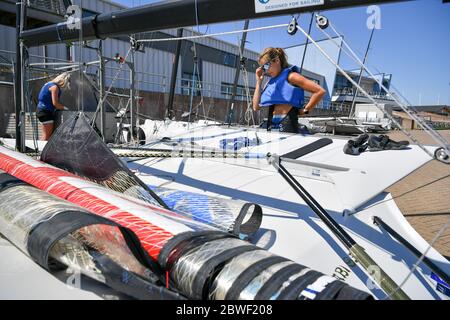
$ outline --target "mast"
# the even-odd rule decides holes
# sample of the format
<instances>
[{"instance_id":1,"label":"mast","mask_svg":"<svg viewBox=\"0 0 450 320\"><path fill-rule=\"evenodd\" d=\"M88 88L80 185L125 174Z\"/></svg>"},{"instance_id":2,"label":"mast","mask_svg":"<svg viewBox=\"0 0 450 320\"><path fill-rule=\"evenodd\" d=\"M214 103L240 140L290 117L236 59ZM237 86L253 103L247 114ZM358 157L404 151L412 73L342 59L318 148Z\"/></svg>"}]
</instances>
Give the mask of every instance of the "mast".
<instances>
[{"instance_id":1,"label":"mast","mask_svg":"<svg viewBox=\"0 0 450 320\"><path fill-rule=\"evenodd\" d=\"M284 15L297 14L304 12L309 12L385 3L410 1L412 0L322 0L323 4L311 5L298 5L288 9L257 12L255 5L261 3L257 0L181 0L175 1L169 0L137 7L106 13L84 18L81 23L84 40L100 39L120 35L174 28L178 28L197 25L217 23ZM61 23L21 32L21 36L25 44L30 47L51 43L76 41L79 37L80 30L68 29L65 23Z\"/></svg>"},{"instance_id":2,"label":"mast","mask_svg":"<svg viewBox=\"0 0 450 320\"><path fill-rule=\"evenodd\" d=\"M176 44L175 56L174 58L172 71L171 78L169 95L167 107L167 111L166 115L169 119L173 119L174 115L173 110L173 104L175 92L176 85L176 81L178 70L180 54L181 50L182 40L178 40ZM179 28L177 31L177 38L181 38L183 34L183 28Z\"/></svg>"},{"instance_id":3,"label":"mast","mask_svg":"<svg viewBox=\"0 0 450 320\"><path fill-rule=\"evenodd\" d=\"M23 42L20 38L20 34L24 29L26 25L26 3L22 1L16 3L16 50L15 73L14 85L15 91L15 121L16 129L15 133L16 145L16 149L20 152L25 152L25 119L23 115L24 99L24 92L23 88L24 84L23 77L23 66L24 52L25 48Z\"/></svg>"}]
</instances>

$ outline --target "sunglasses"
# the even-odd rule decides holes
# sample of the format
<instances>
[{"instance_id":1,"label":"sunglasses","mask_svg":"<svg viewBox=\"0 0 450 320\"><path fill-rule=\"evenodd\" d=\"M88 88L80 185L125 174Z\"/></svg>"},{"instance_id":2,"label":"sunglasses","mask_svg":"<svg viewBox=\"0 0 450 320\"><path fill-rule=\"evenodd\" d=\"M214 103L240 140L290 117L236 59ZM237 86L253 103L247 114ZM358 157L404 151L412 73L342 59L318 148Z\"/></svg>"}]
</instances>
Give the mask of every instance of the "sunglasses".
<instances>
[{"instance_id":1,"label":"sunglasses","mask_svg":"<svg viewBox=\"0 0 450 320\"><path fill-rule=\"evenodd\" d=\"M268 62L263 65L262 66L263 70L266 72L270 67L272 63L272 61L270 61Z\"/></svg>"},{"instance_id":2,"label":"sunglasses","mask_svg":"<svg viewBox=\"0 0 450 320\"><path fill-rule=\"evenodd\" d=\"M265 73L266 72L267 72L271 65L276 59L274 59L270 61L261 66Z\"/></svg>"}]
</instances>

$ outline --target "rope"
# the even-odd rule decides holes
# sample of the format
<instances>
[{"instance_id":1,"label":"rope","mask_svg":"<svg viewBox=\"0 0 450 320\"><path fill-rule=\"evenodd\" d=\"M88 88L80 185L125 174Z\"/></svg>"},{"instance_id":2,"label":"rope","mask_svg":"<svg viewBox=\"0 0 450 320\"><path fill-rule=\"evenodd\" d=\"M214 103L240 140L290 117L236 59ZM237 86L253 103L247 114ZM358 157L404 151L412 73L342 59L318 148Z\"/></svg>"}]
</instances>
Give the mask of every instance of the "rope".
<instances>
[{"instance_id":1,"label":"rope","mask_svg":"<svg viewBox=\"0 0 450 320\"><path fill-rule=\"evenodd\" d=\"M179 150L181 151L157 152L145 152L117 153L117 156L121 157L138 158L231 158L235 159L239 158L254 159L266 159L266 155L242 153L218 152L195 152L187 150Z\"/></svg>"},{"instance_id":2,"label":"rope","mask_svg":"<svg viewBox=\"0 0 450 320\"><path fill-rule=\"evenodd\" d=\"M138 150L134 151L130 149L116 149L111 149L118 157L137 158L231 158L238 159L236 158L257 159L267 159L267 154L254 153L230 152L218 150L217 151L211 150L200 151L188 150L169 150L165 151L161 150L149 151L140 151ZM38 154L34 153L25 153L26 155L34 157Z\"/></svg>"},{"instance_id":3,"label":"rope","mask_svg":"<svg viewBox=\"0 0 450 320\"><path fill-rule=\"evenodd\" d=\"M248 72L244 65L242 68L245 90L246 92L247 108L244 115L244 121L246 121L248 127L250 124L250 120L252 120L254 126L255 124L255 120L253 115L253 111L249 85Z\"/></svg>"},{"instance_id":4,"label":"rope","mask_svg":"<svg viewBox=\"0 0 450 320\"><path fill-rule=\"evenodd\" d=\"M241 62L244 57L244 50L246 49L241 50L240 41L239 37L237 35L238 42L238 46L240 61L239 60L240 66L242 70L242 77L244 82L244 86L246 95L247 108L244 114L244 121L247 122L247 126L251 125L250 124L250 120L253 120L253 125L255 125L255 121L253 115L252 104L251 93L250 95L249 77L248 72L245 66L245 63L241 63Z\"/></svg>"},{"instance_id":5,"label":"rope","mask_svg":"<svg viewBox=\"0 0 450 320\"><path fill-rule=\"evenodd\" d=\"M285 28L289 25L287 24L281 24L277 25L269 26L239 30L224 32L211 34L199 35L195 36L177 37L170 38L152 39L147 39L137 40L137 42L158 42L169 41L188 40L205 38L225 35L236 34L246 32L252 32L270 29L281 28Z\"/></svg>"},{"instance_id":6,"label":"rope","mask_svg":"<svg viewBox=\"0 0 450 320\"><path fill-rule=\"evenodd\" d=\"M199 25L198 10L198 5L197 0L195 0L195 13L196 23L197 29L199 32Z\"/></svg>"}]
</instances>

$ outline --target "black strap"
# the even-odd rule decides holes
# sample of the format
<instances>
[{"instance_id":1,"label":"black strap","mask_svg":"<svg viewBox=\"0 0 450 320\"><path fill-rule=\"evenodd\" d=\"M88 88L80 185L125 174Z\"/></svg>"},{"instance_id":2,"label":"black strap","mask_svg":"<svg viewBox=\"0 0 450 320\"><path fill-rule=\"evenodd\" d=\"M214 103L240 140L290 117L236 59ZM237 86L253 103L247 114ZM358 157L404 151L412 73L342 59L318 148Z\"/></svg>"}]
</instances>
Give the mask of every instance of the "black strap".
<instances>
[{"instance_id":1,"label":"black strap","mask_svg":"<svg viewBox=\"0 0 450 320\"><path fill-rule=\"evenodd\" d=\"M276 264L283 262L288 261L288 259L278 256L272 256L263 259L254 263L247 268L242 272L239 275L233 283L226 295L225 300L237 300L242 291L253 279L263 271L269 267Z\"/></svg>"},{"instance_id":2,"label":"black strap","mask_svg":"<svg viewBox=\"0 0 450 320\"><path fill-rule=\"evenodd\" d=\"M164 283L164 273L163 271L155 259L152 258L146 250L142 247L142 243L134 232L130 229L122 226L118 224L114 223L119 229L127 245L134 256L141 264L147 267L156 274L162 283Z\"/></svg>"},{"instance_id":3,"label":"black strap","mask_svg":"<svg viewBox=\"0 0 450 320\"><path fill-rule=\"evenodd\" d=\"M65 211L56 215L52 218L35 226L29 233L27 243L27 248L30 255L37 263L47 270L51 270L52 266L49 262L49 257L50 251L56 242L73 232L79 229L90 225L101 224L118 227L124 237L127 245L137 260L157 274L161 273L157 264L142 247L138 238L130 229L123 227L112 221L100 216L81 211ZM55 266L59 268L60 264Z\"/></svg>"},{"instance_id":4,"label":"black strap","mask_svg":"<svg viewBox=\"0 0 450 320\"><path fill-rule=\"evenodd\" d=\"M299 132L298 115L298 109L294 107L291 107L290 111L289 111L287 116L289 117L294 133L298 133Z\"/></svg>"},{"instance_id":5,"label":"black strap","mask_svg":"<svg viewBox=\"0 0 450 320\"><path fill-rule=\"evenodd\" d=\"M161 250L158 256L158 262L163 270L170 270L174 264L182 254L186 254L186 253L199 245L209 241L231 237L235 238L233 235L220 231L213 231L209 230L207 231L190 231L181 233L175 236L168 240Z\"/></svg>"},{"instance_id":6,"label":"black strap","mask_svg":"<svg viewBox=\"0 0 450 320\"><path fill-rule=\"evenodd\" d=\"M323 291L317 294L316 300L373 300L373 296L368 293L349 286L349 285L341 281L336 280L328 284Z\"/></svg>"},{"instance_id":7,"label":"black strap","mask_svg":"<svg viewBox=\"0 0 450 320\"><path fill-rule=\"evenodd\" d=\"M331 139L327 138L322 138L320 139L315 141L307 145L295 150L285 154L281 156L281 158L296 159L306 155L324 147L334 142Z\"/></svg>"},{"instance_id":8,"label":"black strap","mask_svg":"<svg viewBox=\"0 0 450 320\"><path fill-rule=\"evenodd\" d=\"M261 206L253 203L246 203L241 209L234 223L232 233L237 236L241 237L241 235L245 235L247 237L254 235L258 230L261 224L263 214ZM243 222L245 218L249 213L249 211L252 207L254 208L252 213L249 219L244 224Z\"/></svg>"},{"instance_id":9,"label":"black strap","mask_svg":"<svg viewBox=\"0 0 450 320\"><path fill-rule=\"evenodd\" d=\"M326 285L325 289L321 292L317 294L316 299L319 300L332 300L336 299L336 298L343 287L348 286L347 284L341 281L337 280Z\"/></svg>"},{"instance_id":10,"label":"black strap","mask_svg":"<svg viewBox=\"0 0 450 320\"><path fill-rule=\"evenodd\" d=\"M27 183L26 183L21 180L2 171L0 171L0 191L2 191L8 188L19 185L27 185Z\"/></svg>"},{"instance_id":11,"label":"black strap","mask_svg":"<svg viewBox=\"0 0 450 320\"><path fill-rule=\"evenodd\" d=\"M146 300L185 300L186 298L175 292L170 291L163 286L158 285L139 276L125 269L108 257L99 253L91 249L90 254L93 258L98 269L102 271L102 274L105 278L105 283L110 287L129 296L137 299Z\"/></svg>"},{"instance_id":12,"label":"black strap","mask_svg":"<svg viewBox=\"0 0 450 320\"><path fill-rule=\"evenodd\" d=\"M267 131L271 131L272 122L274 110L274 105L270 105L272 106L269 106L268 113L267 127Z\"/></svg>"},{"instance_id":13,"label":"black strap","mask_svg":"<svg viewBox=\"0 0 450 320\"><path fill-rule=\"evenodd\" d=\"M214 256L205 262L198 271L196 275L192 284L192 291L194 295L192 298L197 299L207 299L209 293L209 289L214 280L218 273L217 271L228 261L237 256L245 252L259 250L260 248L256 246L252 245L245 245L237 247L228 249Z\"/></svg>"},{"instance_id":14,"label":"black strap","mask_svg":"<svg viewBox=\"0 0 450 320\"><path fill-rule=\"evenodd\" d=\"M374 300L374 297L370 294L366 292L356 289L347 285L346 285L342 287L335 299L338 300Z\"/></svg>"},{"instance_id":15,"label":"black strap","mask_svg":"<svg viewBox=\"0 0 450 320\"><path fill-rule=\"evenodd\" d=\"M254 300L268 300L280 289L284 282L288 281L289 278L294 275L305 269L307 267L294 263L284 267L274 273L260 289L256 295Z\"/></svg>"},{"instance_id":16,"label":"black strap","mask_svg":"<svg viewBox=\"0 0 450 320\"><path fill-rule=\"evenodd\" d=\"M301 276L293 281L282 291L278 297L279 300L296 300L302 291L309 285L316 281L320 277L324 275L314 270L311 270L302 276Z\"/></svg>"},{"instance_id":17,"label":"black strap","mask_svg":"<svg viewBox=\"0 0 450 320\"><path fill-rule=\"evenodd\" d=\"M73 232L88 225L99 224L113 225L112 222L104 218L80 211L66 211L58 214L49 220L41 223L36 226L30 231L27 242L27 248L30 255L39 265L48 270L51 268L48 263L50 251L56 242Z\"/></svg>"}]
</instances>

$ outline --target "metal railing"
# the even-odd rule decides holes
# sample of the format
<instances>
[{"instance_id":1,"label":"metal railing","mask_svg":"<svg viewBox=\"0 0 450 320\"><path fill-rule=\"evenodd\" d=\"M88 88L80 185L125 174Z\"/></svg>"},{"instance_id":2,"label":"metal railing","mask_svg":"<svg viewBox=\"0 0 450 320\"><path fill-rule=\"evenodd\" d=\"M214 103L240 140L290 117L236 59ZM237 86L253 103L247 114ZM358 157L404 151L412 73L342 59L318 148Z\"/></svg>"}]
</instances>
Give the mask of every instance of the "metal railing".
<instances>
[{"instance_id":1,"label":"metal railing","mask_svg":"<svg viewBox=\"0 0 450 320\"><path fill-rule=\"evenodd\" d=\"M56 14L62 16L66 15L66 7L63 0L28 0L29 6L32 8L39 9L47 12Z\"/></svg>"},{"instance_id":2,"label":"metal railing","mask_svg":"<svg viewBox=\"0 0 450 320\"><path fill-rule=\"evenodd\" d=\"M178 94L189 96L193 90L195 96L201 96L209 98L228 99L231 97L231 93L223 89L226 84L220 83L221 84L186 78L178 78L175 88ZM164 93L168 93L168 89L169 75L154 73L143 71L136 71L136 89L142 91L147 91ZM30 54L30 58L33 58L30 65L38 69L37 64L44 63L48 71L57 72L62 72L67 70L64 64L70 68L78 68L75 62L64 59L52 57ZM110 81L106 81L105 86L109 86L115 77L117 84L116 88L121 89L129 88L130 78L130 69L122 69L118 66L110 65L105 65L105 78ZM0 50L0 54L7 54L12 62L15 56L15 51ZM246 101L246 92L237 93L236 98L237 101ZM95 77L95 69L98 68L96 64L89 64L88 68L96 68L89 73ZM252 87L250 90L250 95L252 98L253 92ZM119 71L119 77L113 76ZM12 68L12 64L6 65ZM44 70L39 71L44 72Z\"/></svg>"},{"instance_id":3,"label":"metal railing","mask_svg":"<svg viewBox=\"0 0 450 320\"><path fill-rule=\"evenodd\" d=\"M377 99L383 100L394 101L392 97L392 93L386 94L387 93L372 92L368 92L368 93L372 98ZM341 89L336 89L333 94L333 96L353 96L355 92L355 90L351 88L345 88ZM359 91L357 93L357 97L367 98L364 94Z\"/></svg>"}]
</instances>

